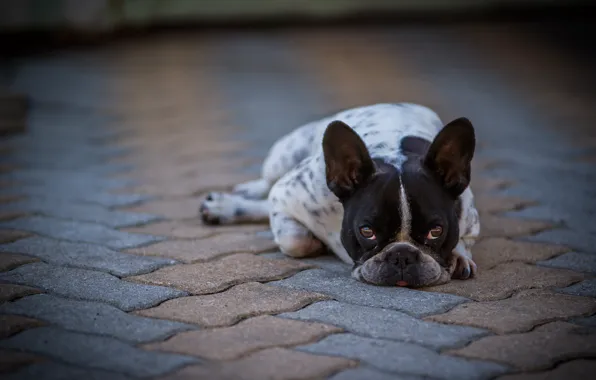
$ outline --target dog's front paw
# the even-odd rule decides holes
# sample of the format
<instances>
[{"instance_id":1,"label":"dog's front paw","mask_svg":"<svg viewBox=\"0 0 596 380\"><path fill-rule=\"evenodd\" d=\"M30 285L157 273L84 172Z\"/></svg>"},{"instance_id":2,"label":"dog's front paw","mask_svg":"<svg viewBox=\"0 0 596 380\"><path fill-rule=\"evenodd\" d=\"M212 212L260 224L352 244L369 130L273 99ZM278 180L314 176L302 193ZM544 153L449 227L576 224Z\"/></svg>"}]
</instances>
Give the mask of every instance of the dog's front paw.
<instances>
[{"instance_id":1,"label":"dog's front paw","mask_svg":"<svg viewBox=\"0 0 596 380\"><path fill-rule=\"evenodd\" d=\"M465 280L474 277L477 273L478 269L476 264L471 258L466 255L462 255L456 254L455 257L456 262L455 263L455 269L453 273L452 278L456 279Z\"/></svg>"},{"instance_id":2,"label":"dog's front paw","mask_svg":"<svg viewBox=\"0 0 596 380\"><path fill-rule=\"evenodd\" d=\"M215 192L213 192L208 194L204 201L201 204L199 208L199 213L202 220L205 224L215 225L232 223L237 216L239 207L238 205L239 197L235 195Z\"/></svg>"}]
</instances>

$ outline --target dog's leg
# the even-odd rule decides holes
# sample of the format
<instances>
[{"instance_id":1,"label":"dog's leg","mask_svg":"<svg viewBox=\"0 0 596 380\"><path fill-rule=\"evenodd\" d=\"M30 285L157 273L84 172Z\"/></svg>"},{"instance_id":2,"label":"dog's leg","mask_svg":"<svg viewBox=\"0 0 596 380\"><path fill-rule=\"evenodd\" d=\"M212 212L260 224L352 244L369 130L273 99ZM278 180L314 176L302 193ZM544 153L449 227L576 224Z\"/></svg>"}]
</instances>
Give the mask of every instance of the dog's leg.
<instances>
[{"instance_id":1,"label":"dog's leg","mask_svg":"<svg viewBox=\"0 0 596 380\"><path fill-rule=\"evenodd\" d=\"M214 225L220 224L251 223L267 222L269 217L269 205L267 200L254 200L246 199L239 195L213 192L208 195L199 208L200 215L204 223Z\"/></svg>"},{"instance_id":2,"label":"dog's leg","mask_svg":"<svg viewBox=\"0 0 596 380\"><path fill-rule=\"evenodd\" d=\"M462 213L460 217L459 227L460 231L460 238L457 245L452 252L454 256L452 278L460 279L464 280L475 276L478 270L477 266L472 257L471 249L480 233L480 224L478 212L474 205L474 197L469 187L461 196L461 201Z\"/></svg>"},{"instance_id":3,"label":"dog's leg","mask_svg":"<svg viewBox=\"0 0 596 380\"><path fill-rule=\"evenodd\" d=\"M283 253L294 258L300 258L316 256L326 252L326 246L317 238L303 225L288 215L281 211L273 211L270 218L271 228L273 232L275 241Z\"/></svg>"}]
</instances>

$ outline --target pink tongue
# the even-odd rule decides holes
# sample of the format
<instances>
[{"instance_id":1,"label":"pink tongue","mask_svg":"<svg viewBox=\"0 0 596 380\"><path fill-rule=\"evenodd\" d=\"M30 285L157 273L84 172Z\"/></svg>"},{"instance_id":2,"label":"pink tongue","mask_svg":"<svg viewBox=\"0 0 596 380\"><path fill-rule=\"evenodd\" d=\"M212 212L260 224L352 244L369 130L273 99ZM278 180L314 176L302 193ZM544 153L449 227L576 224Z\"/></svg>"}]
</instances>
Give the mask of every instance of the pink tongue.
<instances>
[{"instance_id":1,"label":"pink tongue","mask_svg":"<svg viewBox=\"0 0 596 380\"><path fill-rule=\"evenodd\" d=\"M408 285L409 284L405 281L401 280L397 282L397 285L401 287L404 287Z\"/></svg>"}]
</instances>

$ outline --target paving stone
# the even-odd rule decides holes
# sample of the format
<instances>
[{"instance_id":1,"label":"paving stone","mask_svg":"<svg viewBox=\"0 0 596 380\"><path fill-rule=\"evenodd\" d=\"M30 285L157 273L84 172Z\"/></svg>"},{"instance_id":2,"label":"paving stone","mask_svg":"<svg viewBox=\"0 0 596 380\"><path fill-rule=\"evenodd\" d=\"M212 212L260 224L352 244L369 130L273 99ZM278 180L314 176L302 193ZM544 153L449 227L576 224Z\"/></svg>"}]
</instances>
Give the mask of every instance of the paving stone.
<instances>
[{"instance_id":1,"label":"paving stone","mask_svg":"<svg viewBox=\"0 0 596 380\"><path fill-rule=\"evenodd\" d=\"M129 376L112 372L74 367L58 363L44 361L41 363L37 363L24 367L17 371L9 374L3 374L3 380L64 380L71 379L100 380L129 380L134 378ZM24 355L30 355L32 354L21 353Z\"/></svg>"},{"instance_id":2,"label":"paving stone","mask_svg":"<svg viewBox=\"0 0 596 380\"><path fill-rule=\"evenodd\" d=\"M35 287L50 293L65 297L83 300L96 301L108 303L126 311L141 308L151 307L168 299L185 295L182 291L164 287L136 284L121 280L107 273L75 268L60 267L44 263L32 263L17 268L9 272L0 273L0 282L8 282Z\"/></svg>"},{"instance_id":3,"label":"paving stone","mask_svg":"<svg viewBox=\"0 0 596 380\"><path fill-rule=\"evenodd\" d=\"M350 277L352 266L343 262L333 255L329 254L316 257L307 258L303 258L299 259L300 262L309 264L322 269ZM267 258L278 259L288 259L288 256L278 251L279 252L264 253L259 255Z\"/></svg>"},{"instance_id":4,"label":"paving stone","mask_svg":"<svg viewBox=\"0 0 596 380\"><path fill-rule=\"evenodd\" d=\"M535 235L525 238L526 240L531 241L544 242L548 243L565 245L579 251L589 253L596 253L596 234L589 234L582 231L577 231L566 229L551 229L553 230L542 231Z\"/></svg>"},{"instance_id":5,"label":"paving stone","mask_svg":"<svg viewBox=\"0 0 596 380\"><path fill-rule=\"evenodd\" d=\"M52 238L61 239L78 242L85 242L98 244L107 246L114 249L123 249L130 248L163 240L163 238L148 235L134 234L114 230L103 225L92 223L61 220L42 216L33 216L0 223L0 228L5 228L29 231Z\"/></svg>"},{"instance_id":6,"label":"paving stone","mask_svg":"<svg viewBox=\"0 0 596 380\"><path fill-rule=\"evenodd\" d=\"M174 181L167 179L163 180L145 181L144 183L115 191L117 193L124 193L126 192L168 197L182 197L195 196L213 190L228 190L234 185L255 179L253 175L249 175L241 173L218 173Z\"/></svg>"},{"instance_id":7,"label":"paving stone","mask_svg":"<svg viewBox=\"0 0 596 380\"><path fill-rule=\"evenodd\" d=\"M276 260L263 258L255 255L242 253L243 254L234 254L212 261L192 264L178 265L162 268L154 272L128 278L129 280L151 284L175 287L189 292L193 294L205 294L218 292L240 283L255 281L271 281L285 278L301 270L311 267L294 260Z\"/></svg>"},{"instance_id":8,"label":"paving stone","mask_svg":"<svg viewBox=\"0 0 596 380\"><path fill-rule=\"evenodd\" d=\"M483 177L476 177L472 176L472 180L470 186L475 194L487 193L491 191L504 189L510 186L516 182L508 179L489 177L491 178Z\"/></svg>"},{"instance_id":9,"label":"paving stone","mask_svg":"<svg viewBox=\"0 0 596 380\"><path fill-rule=\"evenodd\" d=\"M11 242L30 236L31 234L28 233L23 231L9 230L0 230L0 244L3 244Z\"/></svg>"},{"instance_id":10,"label":"paving stone","mask_svg":"<svg viewBox=\"0 0 596 380\"><path fill-rule=\"evenodd\" d=\"M573 359L577 357L596 356L596 333L585 328L563 322L554 322L539 327L528 333L484 337L461 349L449 351L450 354L476 359L490 360L511 365L519 370L530 371L545 369L549 368L561 361Z\"/></svg>"},{"instance_id":11,"label":"paving stone","mask_svg":"<svg viewBox=\"0 0 596 380\"><path fill-rule=\"evenodd\" d=\"M6 340L0 342L0 347L21 350L46 356L68 364L79 366L123 373L128 375L141 377L146 376L158 376L176 369L184 365L190 364L196 361L192 358L179 355L146 351L134 347L113 338L71 332L49 327L42 327L25 331Z\"/></svg>"},{"instance_id":12,"label":"paving stone","mask_svg":"<svg viewBox=\"0 0 596 380\"><path fill-rule=\"evenodd\" d=\"M453 280L447 284L426 288L434 292L442 292L454 294L472 299L478 301L489 301L503 299L508 297L516 291L535 288L562 287L582 280L584 276L579 273L561 269L555 269L539 267L518 262L500 264L495 268L485 271L480 270L475 278L463 281L459 280Z\"/></svg>"},{"instance_id":13,"label":"paving stone","mask_svg":"<svg viewBox=\"0 0 596 380\"><path fill-rule=\"evenodd\" d=\"M444 348L462 345L472 340L488 334L487 330L428 322L412 317L404 313L393 310L341 303L336 301L322 301L295 312L285 313L278 315L280 317L325 323L341 327L352 333L373 338L392 339L417 344L438 350Z\"/></svg>"},{"instance_id":14,"label":"paving stone","mask_svg":"<svg viewBox=\"0 0 596 380\"><path fill-rule=\"evenodd\" d=\"M72 300L45 294L40 294L24 298L14 302L0 305L0 313L7 314L21 315L45 321L71 331L109 336L133 343L148 342L167 338L177 332L188 330L194 326L168 321L164 321L146 318L125 313L119 309L107 304L93 302Z\"/></svg>"},{"instance_id":15,"label":"paving stone","mask_svg":"<svg viewBox=\"0 0 596 380\"><path fill-rule=\"evenodd\" d=\"M339 356L358 360L381 370L403 374L428 377L436 379L482 379L496 376L507 371L507 367L498 364L482 361L467 360L453 356L441 355L430 349L410 343L368 338L347 333L331 335L316 343L299 347L295 349L315 354Z\"/></svg>"},{"instance_id":16,"label":"paving stone","mask_svg":"<svg viewBox=\"0 0 596 380\"><path fill-rule=\"evenodd\" d=\"M278 346L285 347L312 342L333 333L342 332L340 328L319 323L309 323L279 318L267 315L262 315L245 320L233 326L228 327L180 333L164 342L154 343L142 346L146 349L163 351L202 357L213 360L232 360L261 349Z\"/></svg>"},{"instance_id":17,"label":"paving stone","mask_svg":"<svg viewBox=\"0 0 596 380\"><path fill-rule=\"evenodd\" d=\"M20 211L44 215L57 218L102 224L114 228L132 226L156 221L162 218L158 216L145 213L137 213L112 210L106 208L98 205L51 200L40 199L36 198L12 203L3 207L7 211L12 211L16 212Z\"/></svg>"},{"instance_id":18,"label":"paving stone","mask_svg":"<svg viewBox=\"0 0 596 380\"><path fill-rule=\"evenodd\" d=\"M592 297L596 298L596 278L591 278L565 288L559 289L557 291L568 294L575 295L579 296Z\"/></svg>"},{"instance_id":19,"label":"paving stone","mask_svg":"<svg viewBox=\"0 0 596 380\"><path fill-rule=\"evenodd\" d=\"M0 246L0 252L0 272L8 271L22 265L33 262L38 261L36 258L28 256L17 254L6 253L1 250L5 246Z\"/></svg>"},{"instance_id":20,"label":"paving stone","mask_svg":"<svg viewBox=\"0 0 596 380\"><path fill-rule=\"evenodd\" d=\"M473 302L460 305L444 314L428 317L428 320L444 323L466 325L489 329L498 334L525 332L536 326L559 319L565 319L576 316L587 315L596 312L596 299L564 295L542 290L529 290L518 293L507 299L497 301L477 303Z\"/></svg>"},{"instance_id":21,"label":"paving stone","mask_svg":"<svg viewBox=\"0 0 596 380\"><path fill-rule=\"evenodd\" d=\"M269 283L269 285L280 286L292 289L302 289L326 294L339 301L359 305L398 310L414 316L421 316L443 312L459 304L467 301L465 298L451 295L421 291L397 287L380 287L362 283L344 275L330 272L320 269L314 269L301 272L285 280Z\"/></svg>"},{"instance_id":22,"label":"paving stone","mask_svg":"<svg viewBox=\"0 0 596 380\"><path fill-rule=\"evenodd\" d=\"M473 246L472 251L474 260L482 272L503 263L515 261L519 261L527 263L535 263L541 260L545 260L562 253L570 251L566 247L555 245L515 241L503 238L486 238L481 240Z\"/></svg>"},{"instance_id":23,"label":"paving stone","mask_svg":"<svg viewBox=\"0 0 596 380\"><path fill-rule=\"evenodd\" d=\"M10 378L11 375L6 374L5 372L14 371L21 367L35 362L41 360L38 356L28 353L2 349L0 352L0 373L3 379ZM26 377L22 377L21 379L26 379Z\"/></svg>"},{"instance_id":24,"label":"paving stone","mask_svg":"<svg viewBox=\"0 0 596 380\"><path fill-rule=\"evenodd\" d=\"M516 237L530 235L555 227L554 224L549 222L544 221L521 219L515 219L489 214L480 215L481 228L480 237Z\"/></svg>"},{"instance_id":25,"label":"paving stone","mask_svg":"<svg viewBox=\"0 0 596 380\"><path fill-rule=\"evenodd\" d=\"M259 253L273 250L277 248L276 244L272 240L260 237L253 234L220 234L212 237L196 240L170 240L147 246L128 250L125 252L142 255L152 255L172 258L186 263L207 261L227 254L236 253Z\"/></svg>"},{"instance_id":26,"label":"paving stone","mask_svg":"<svg viewBox=\"0 0 596 380\"><path fill-rule=\"evenodd\" d=\"M479 212L480 213L496 213L514 210L517 210L536 204L537 202L516 197L511 197L489 194L480 193L475 195L475 205Z\"/></svg>"},{"instance_id":27,"label":"paving stone","mask_svg":"<svg viewBox=\"0 0 596 380\"><path fill-rule=\"evenodd\" d=\"M235 286L221 293L179 298L165 302L154 308L136 311L138 315L156 318L168 319L200 325L204 327L218 327L231 325L245 318L265 314L272 314L296 310L316 301L327 299L327 297L317 293L302 291L294 291L251 282Z\"/></svg>"},{"instance_id":28,"label":"paving stone","mask_svg":"<svg viewBox=\"0 0 596 380\"><path fill-rule=\"evenodd\" d=\"M31 287L13 284L4 284L0 283L0 303L11 301L15 299L35 294L40 293L40 290Z\"/></svg>"},{"instance_id":29,"label":"paving stone","mask_svg":"<svg viewBox=\"0 0 596 380\"><path fill-rule=\"evenodd\" d=\"M596 315L591 315L593 316L581 318L575 318L568 321L568 322L588 327L596 327Z\"/></svg>"},{"instance_id":30,"label":"paving stone","mask_svg":"<svg viewBox=\"0 0 596 380\"><path fill-rule=\"evenodd\" d=\"M201 205L202 198L188 197L190 198L173 199L155 200L122 210L128 212L154 214L162 216L168 219L189 219L198 218L198 210L200 203Z\"/></svg>"},{"instance_id":31,"label":"paving stone","mask_svg":"<svg viewBox=\"0 0 596 380\"><path fill-rule=\"evenodd\" d=\"M371 368L365 367L359 366L361 367L346 370L338 373L328 379L331 380L419 380L428 379L428 378L419 376L409 375L405 375L393 373L384 372Z\"/></svg>"},{"instance_id":32,"label":"paving stone","mask_svg":"<svg viewBox=\"0 0 596 380\"><path fill-rule=\"evenodd\" d=\"M206 366L189 366L175 373L160 378L157 380L198 379L216 379L226 380L230 379L245 380L261 379L265 380L308 379L322 379L342 369L356 366L356 362L343 358L314 355L282 348L270 348L255 353L239 360Z\"/></svg>"},{"instance_id":33,"label":"paving stone","mask_svg":"<svg viewBox=\"0 0 596 380\"><path fill-rule=\"evenodd\" d=\"M10 244L0 245L0 252L21 253L37 257L51 264L103 271L110 273L116 276L130 276L150 272L167 265L172 265L177 262L171 259L137 256L119 252L100 245L84 243L77 243L40 237L22 239Z\"/></svg>"},{"instance_id":34,"label":"paving stone","mask_svg":"<svg viewBox=\"0 0 596 380\"><path fill-rule=\"evenodd\" d=\"M539 262L538 265L549 267L569 269L575 271L596 274L596 255L576 252L570 252L560 256L544 261Z\"/></svg>"},{"instance_id":35,"label":"paving stone","mask_svg":"<svg viewBox=\"0 0 596 380\"><path fill-rule=\"evenodd\" d=\"M0 315L0 339L3 339L24 330L29 328L41 326L43 323L37 320L30 318L14 315Z\"/></svg>"},{"instance_id":36,"label":"paving stone","mask_svg":"<svg viewBox=\"0 0 596 380\"><path fill-rule=\"evenodd\" d=\"M6 207L2 207L4 208L0 210L0 222L5 222L10 221L15 219L27 217L30 213L25 211L4 209Z\"/></svg>"},{"instance_id":37,"label":"paving stone","mask_svg":"<svg viewBox=\"0 0 596 380\"><path fill-rule=\"evenodd\" d=\"M593 377L596 372L596 361L583 359L578 359L563 363L551 370L539 372L518 374L506 375L499 378L499 380L549 380L572 379L588 379Z\"/></svg>"},{"instance_id":38,"label":"paving stone","mask_svg":"<svg viewBox=\"0 0 596 380\"><path fill-rule=\"evenodd\" d=\"M121 230L128 232L170 237L170 238L191 239L200 239L220 233L253 233L268 230L268 225L247 225L209 226L205 225L197 219L196 221L167 221L159 222L137 227L128 227Z\"/></svg>"}]
</instances>

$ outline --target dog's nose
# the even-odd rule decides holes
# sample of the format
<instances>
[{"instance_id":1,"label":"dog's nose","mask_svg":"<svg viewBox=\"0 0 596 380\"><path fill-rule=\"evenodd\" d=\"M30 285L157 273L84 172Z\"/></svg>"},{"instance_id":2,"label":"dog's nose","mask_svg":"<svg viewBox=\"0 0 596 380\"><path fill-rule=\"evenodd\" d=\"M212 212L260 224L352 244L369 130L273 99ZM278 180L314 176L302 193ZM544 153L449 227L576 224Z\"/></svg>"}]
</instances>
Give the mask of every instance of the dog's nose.
<instances>
[{"instance_id":1,"label":"dog's nose","mask_svg":"<svg viewBox=\"0 0 596 380\"><path fill-rule=\"evenodd\" d=\"M387 255L386 260L392 265L397 268L404 269L410 265L418 263L419 257L419 251L415 248L411 246L407 245L403 245L393 250Z\"/></svg>"}]
</instances>

